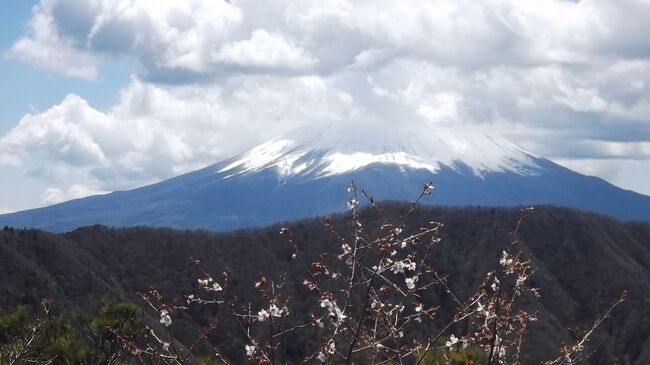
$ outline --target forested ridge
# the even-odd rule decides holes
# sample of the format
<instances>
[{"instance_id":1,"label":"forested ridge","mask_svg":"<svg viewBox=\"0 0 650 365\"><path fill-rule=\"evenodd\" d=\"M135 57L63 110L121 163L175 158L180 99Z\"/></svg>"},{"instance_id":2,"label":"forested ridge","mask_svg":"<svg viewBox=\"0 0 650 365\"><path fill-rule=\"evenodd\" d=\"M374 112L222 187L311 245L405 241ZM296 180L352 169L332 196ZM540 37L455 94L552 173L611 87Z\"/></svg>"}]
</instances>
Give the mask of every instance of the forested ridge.
<instances>
[{"instance_id":1,"label":"forested ridge","mask_svg":"<svg viewBox=\"0 0 650 365\"><path fill-rule=\"evenodd\" d=\"M298 316L318 306L303 284L304 272L291 258L291 251L280 231L282 224L269 227L225 233L144 228L109 228L101 226L88 227L62 234L6 227L0 234L0 309L7 310L21 304L33 307L40 298L49 298L71 318L84 313L91 313L105 296L141 304L136 293L154 288L167 297L183 302L185 294L196 287L199 274L191 259L200 259L203 267L217 275L227 269L231 276L229 287L244 302L259 302L251 289L261 272L272 278L287 272L287 291L293 297L291 312ZM557 356L559 344L572 342L573 336L569 328L587 328L626 289L630 298L617 309L589 342L596 351L587 361L594 364L648 364L650 358L650 223L620 222L611 218L566 208L538 207L521 224L518 234L520 251L531 257L535 271L530 284L541 289L540 300L526 299L532 311L540 311L539 319L528 331L524 349L524 363L534 363ZM429 260L438 271L447 275L450 288L460 297L470 296L488 271L494 268L520 216L519 208L464 208L420 207L407 223L413 230L435 220L443 223L442 240ZM182 318L175 318L175 338L186 342L213 317L220 320L219 329L209 337L210 342L232 356L244 359L244 339L225 311L203 307L191 307ZM289 223L296 242L306 257L315 258L337 241L324 229L322 217ZM444 289L427 299L440 305L443 318L453 312L453 304ZM311 337L300 337L286 351L288 358L298 358ZM361 217L367 227L379 227L382 221L375 211L364 210ZM382 205L389 216L397 217L409 207L395 202ZM345 215L333 217L333 223L343 231L346 227ZM155 323L157 319L143 307L144 320ZM210 351L207 344L198 351Z\"/></svg>"}]
</instances>

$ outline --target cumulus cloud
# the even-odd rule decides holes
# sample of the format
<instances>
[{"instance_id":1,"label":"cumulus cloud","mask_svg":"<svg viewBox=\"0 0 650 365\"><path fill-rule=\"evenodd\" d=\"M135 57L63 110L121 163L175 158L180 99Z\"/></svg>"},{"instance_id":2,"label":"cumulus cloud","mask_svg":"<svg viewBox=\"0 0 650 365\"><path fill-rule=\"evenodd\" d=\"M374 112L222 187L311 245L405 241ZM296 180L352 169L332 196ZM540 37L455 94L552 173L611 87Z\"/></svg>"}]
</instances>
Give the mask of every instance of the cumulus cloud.
<instances>
[{"instance_id":1,"label":"cumulus cloud","mask_svg":"<svg viewBox=\"0 0 650 365\"><path fill-rule=\"evenodd\" d=\"M577 169L613 179L619 172L610 161L637 161L650 169L650 40L645 29L650 22L650 2L639 0L591 0L579 1L545 0L543 4L520 1L419 0L408 2L389 0L337 0L329 2L285 0L188 0L183 2L168 0L115 1L43 0L34 9L26 35L14 43L9 53L48 71L89 79L96 77L102 61L115 58L132 60L134 77L112 109L97 111L80 96L72 94L43 113L25 115L16 127L0 138L0 164L24 167L31 175L65 176L73 174L99 191L130 187L165 178L228 157L254 144L298 126L332 120L368 119L383 123L409 122L436 125L478 125L508 136L535 153L566 162ZM66 184L50 196L71 197Z\"/></svg>"},{"instance_id":2,"label":"cumulus cloud","mask_svg":"<svg viewBox=\"0 0 650 365\"><path fill-rule=\"evenodd\" d=\"M308 68L319 62L306 53L304 49L296 46L279 34L270 33L262 29L258 29L253 32L250 39L229 43L225 45L215 54L213 58L216 62L220 62L247 67L274 68L283 68L299 70Z\"/></svg>"},{"instance_id":3,"label":"cumulus cloud","mask_svg":"<svg viewBox=\"0 0 650 365\"><path fill-rule=\"evenodd\" d=\"M11 53L38 66L67 75L86 78L95 76L99 62L108 57L131 57L141 66L140 73L154 75L169 70L193 72L205 72L209 66L211 49L220 46L229 36L231 29L241 22L240 10L224 1L189 0L181 2L170 0L117 1L111 0L92 1L74 0L43 0L34 8L32 18L29 24L29 33L12 46ZM52 56L56 62L47 61Z\"/></svg>"},{"instance_id":4,"label":"cumulus cloud","mask_svg":"<svg viewBox=\"0 0 650 365\"><path fill-rule=\"evenodd\" d=\"M29 23L30 35L15 42L11 48L10 54L43 69L68 76L86 79L95 79L97 75L98 57L89 52L76 47L72 39L60 36L57 21L52 15L46 11L48 2L44 2L42 6L34 7L33 15Z\"/></svg>"},{"instance_id":5,"label":"cumulus cloud","mask_svg":"<svg viewBox=\"0 0 650 365\"><path fill-rule=\"evenodd\" d=\"M156 181L198 168L239 152L250 145L275 136L307 121L314 123L340 119L353 112L350 96L317 77L297 77L290 79L259 76L257 80L241 79L221 86L207 85L188 87L160 87L134 79L122 92L119 102L110 110L106 112L96 110L78 95L70 94L58 104L41 113L26 115L11 131L0 137L0 164L24 167L32 176L66 182L69 176L90 182L100 190L112 190L132 187ZM60 197L78 197L68 191L65 195L59 188L46 191L43 201L54 202Z\"/></svg>"},{"instance_id":6,"label":"cumulus cloud","mask_svg":"<svg viewBox=\"0 0 650 365\"><path fill-rule=\"evenodd\" d=\"M82 198L93 195L106 194L108 191L97 190L87 186L78 184L74 184L66 190L58 189L60 188L51 187L47 188L40 196L42 204L51 205L74 199Z\"/></svg>"}]
</instances>

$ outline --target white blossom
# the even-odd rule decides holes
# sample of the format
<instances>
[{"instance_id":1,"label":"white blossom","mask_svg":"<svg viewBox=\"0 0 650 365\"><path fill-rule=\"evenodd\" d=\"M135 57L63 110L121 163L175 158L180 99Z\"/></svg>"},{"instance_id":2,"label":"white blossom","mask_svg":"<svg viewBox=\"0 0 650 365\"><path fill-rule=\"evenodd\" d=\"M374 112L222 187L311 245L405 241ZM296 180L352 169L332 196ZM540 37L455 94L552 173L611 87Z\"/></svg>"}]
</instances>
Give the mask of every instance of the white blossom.
<instances>
[{"instance_id":1,"label":"white blossom","mask_svg":"<svg viewBox=\"0 0 650 365\"><path fill-rule=\"evenodd\" d=\"M516 281L516 286L520 287L521 286L522 286L527 279L527 276L519 276Z\"/></svg>"},{"instance_id":2,"label":"white blossom","mask_svg":"<svg viewBox=\"0 0 650 365\"><path fill-rule=\"evenodd\" d=\"M328 355L330 355L330 356L335 353L336 348L334 342L330 342L328 346L323 349L323 351L319 352L317 356L317 359L323 363L327 360Z\"/></svg>"},{"instance_id":3,"label":"white blossom","mask_svg":"<svg viewBox=\"0 0 650 365\"><path fill-rule=\"evenodd\" d=\"M408 289L415 289L415 285L418 280L418 276L415 276L411 278L406 278L405 281L406 285Z\"/></svg>"},{"instance_id":4,"label":"white blossom","mask_svg":"<svg viewBox=\"0 0 650 365\"><path fill-rule=\"evenodd\" d=\"M414 262L409 262L408 266L407 264L407 269L411 271L415 271L416 269L416 263Z\"/></svg>"},{"instance_id":5,"label":"white blossom","mask_svg":"<svg viewBox=\"0 0 650 365\"><path fill-rule=\"evenodd\" d=\"M212 287L214 291L222 291L222 287L219 284L215 282Z\"/></svg>"},{"instance_id":6,"label":"white blossom","mask_svg":"<svg viewBox=\"0 0 650 365\"><path fill-rule=\"evenodd\" d=\"M336 321L339 323L343 322L346 318L346 314L345 316L343 312L338 306L334 306L333 311L330 312L330 315L334 317L335 317Z\"/></svg>"},{"instance_id":7,"label":"white blossom","mask_svg":"<svg viewBox=\"0 0 650 365\"><path fill-rule=\"evenodd\" d=\"M459 339L457 338L452 334L449 339L445 344L446 347L450 347L453 346L459 342Z\"/></svg>"},{"instance_id":8,"label":"white blossom","mask_svg":"<svg viewBox=\"0 0 650 365\"><path fill-rule=\"evenodd\" d=\"M501 264L499 265L505 266L511 264L513 261L509 256L507 252L506 251L502 251L502 256L499 262Z\"/></svg>"},{"instance_id":9,"label":"white blossom","mask_svg":"<svg viewBox=\"0 0 650 365\"><path fill-rule=\"evenodd\" d=\"M351 210L355 209L358 205L358 201L356 199L352 199L348 201L347 204L348 209Z\"/></svg>"},{"instance_id":10,"label":"white blossom","mask_svg":"<svg viewBox=\"0 0 650 365\"><path fill-rule=\"evenodd\" d=\"M348 244L344 243L342 246L343 253L346 254L350 252L351 252L352 249L351 248Z\"/></svg>"},{"instance_id":11,"label":"white blossom","mask_svg":"<svg viewBox=\"0 0 650 365\"><path fill-rule=\"evenodd\" d=\"M347 317L341 309L334 303L327 299L323 299L325 300L321 300L321 307L326 308L327 308L328 311L330 316L335 318L335 322L339 323L343 322Z\"/></svg>"},{"instance_id":12,"label":"white blossom","mask_svg":"<svg viewBox=\"0 0 650 365\"><path fill-rule=\"evenodd\" d=\"M395 274L400 273L404 273L404 268L405 270L406 264L402 261L396 261L393 266L392 269L393 273Z\"/></svg>"},{"instance_id":13,"label":"white blossom","mask_svg":"<svg viewBox=\"0 0 650 365\"><path fill-rule=\"evenodd\" d=\"M496 278L495 276L494 281L491 285L491 289L496 292L497 290L497 285L501 282L497 279L499 278Z\"/></svg>"},{"instance_id":14,"label":"white blossom","mask_svg":"<svg viewBox=\"0 0 650 365\"><path fill-rule=\"evenodd\" d=\"M325 308L326 307L328 308L332 306L331 300L330 302L328 299L324 299L319 303L321 303L321 307Z\"/></svg>"},{"instance_id":15,"label":"white blossom","mask_svg":"<svg viewBox=\"0 0 650 365\"><path fill-rule=\"evenodd\" d=\"M168 311L164 310L161 310L160 313L161 318L160 319L160 323L164 324L166 327L170 325L171 325L172 321Z\"/></svg>"},{"instance_id":16,"label":"white blossom","mask_svg":"<svg viewBox=\"0 0 650 365\"><path fill-rule=\"evenodd\" d=\"M258 312L258 321L262 322L269 318L269 312L264 309L263 309Z\"/></svg>"},{"instance_id":17,"label":"white blossom","mask_svg":"<svg viewBox=\"0 0 650 365\"><path fill-rule=\"evenodd\" d=\"M280 309L274 304L272 304L269 309L270 315L274 317L279 317L282 315L283 311Z\"/></svg>"},{"instance_id":18,"label":"white blossom","mask_svg":"<svg viewBox=\"0 0 650 365\"><path fill-rule=\"evenodd\" d=\"M249 358L253 356L255 352L255 346L253 345L246 345L245 348L246 354Z\"/></svg>"}]
</instances>

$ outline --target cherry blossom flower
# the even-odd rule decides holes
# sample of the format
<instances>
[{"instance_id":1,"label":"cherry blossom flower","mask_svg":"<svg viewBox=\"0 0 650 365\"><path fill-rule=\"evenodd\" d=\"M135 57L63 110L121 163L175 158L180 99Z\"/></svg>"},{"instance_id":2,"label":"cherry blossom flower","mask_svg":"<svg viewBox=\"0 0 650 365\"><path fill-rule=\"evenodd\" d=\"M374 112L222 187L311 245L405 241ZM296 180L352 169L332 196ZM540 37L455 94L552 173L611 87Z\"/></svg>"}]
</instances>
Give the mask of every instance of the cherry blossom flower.
<instances>
[{"instance_id":1,"label":"cherry blossom flower","mask_svg":"<svg viewBox=\"0 0 650 365\"><path fill-rule=\"evenodd\" d=\"M406 285L408 289L415 289L415 285L418 280L418 276L415 276L411 278L406 278L405 281Z\"/></svg>"},{"instance_id":2,"label":"cherry blossom flower","mask_svg":"<svg viewBox=\"0 0 650 365\"><path fill-rule=\"evenodd\" d=\"M172 321L168 311L164 310L161 310L160 313L161 318L160 319L160 323L164 324L166 327L170 325L171 325Z\"/></svg>"},{"instance_id":3,"label":"cherry blossom flower","mask_svg":"<svg viewBox=\"0 0 650 365\"><path fill-rule=\"evenodd\" d=\"M336 349L335 344L334 342L329 342L328 346L323 349L323 351L319 352L317 356L317 359L323 363L326 361L328 356L330 356L335 353Z\"/></svg>"},{"instance_id":4,"label":"cherry blossom flower","mask_svg":"<svg viewBox=\"0 0 650 365\"><path fill-rule=\"evenodd\" d=\"M446 347L451 347L455 345L459 342L459 339L457 338L452 334L449 339L445 344Z\"/></svg>"},{"instance_id":5,"label":"cherry blossom flower","mask_svg":"<svg viewBox=\"0 0 650 365\"><path fill-rule=\"evenodd\" d=\"M411 271L415 271L416 269L416 263L414 262L409 262L408 266L407 264L407 269Z\"/></svg>"},{"instance_id":6,"label":"cherry blossom flower","mask_svg":"<svg viewBox=\"0 0 650 365\"><path fill-rule=\"evenodd\" d=\"M342 323L347 317L343 312L336 304L331 301L327 299L323 299L322 301L321 299L321 307L326 308L327 308L328 311L330 316L335 318L335 322L340 323Z\"/></svg>"},{"instance_id":7,"label":"cherry blossom flower","mask_svg":"<svg viewBox=\"0 0 650 365\"><path fill-rule=\"evenodd\" d=\"M246 345L245 348L246 353L247 357L251 358L255 353L255 349L256 349L254 345Z\"/></svg>"},{"instance_id":8,"label":"cherry blossom flower","mask_svg":"<svg viewBox=\"0 0 650 365\"><path fill-rule=\"evenodd\" d=\"M258 312L258 321L262 322L269 318L269 312L264 309L263 309Z\"/></svg>"},{"instance_id":9,"label":"cherry blossom flower","mask_svg":"<svg viewBox=\"0 0 650 365\"><path fill-rule=\"evenodd\" d=\"M351 248L349 245L344 243L342 246L343 253L345 254L350 253L352 249Z\"/></svg>"},{"instance_id":10,"label":"cherry blossom flower","mask_svg":"<svg viewBox=\"0 0 650 365\"><path fill-rule=\"evenodd\" d=\"M328 308L332 306L333 305L331 301L327 299L324 299L320 301L321 307L326 308L326 307Z\"/></svg>"},{"instance_id":11,"label":"cherry blossom flower","mask_svg":"<svg viewBox=\"0 0 650 365\"><path fill-rule=\"evenodd\" d=\"M507 252L506 251L502 251L502 256L499 262L501 266L505 266L511 264L513 261L509 256Z\"/></svg>"},{"instance_id":12,"label":"cherry blossom flower","mask_svg":"<svg viewBox=\"0 0 650 365\"><path fill-rule=\"evenodd\" d=\"M497 287L500 282L498 279L498 278L495 277L493 282L490 287L491 287L491 289L495 292L497 291Z\"/></svg>"},{"instance_id":13,"label":"cherry blossom flower","mask_svg":"<svg viewBox=\"0 0 650 365\"><path fill-rule=\"evenodd\" d=\"M280 317L283 313L284 312L280 309L274 304L272 304L269 309L270 315L274 317Z\"/></svg>"},{"instance_id":14,"label":"cherry blossom flower","mask_svg":"<svg viewBox=\"0 0 650 365\"><path fill-rule=\"evenodd\" d=\"M403 273L406 266L406 264L402 261L396 261L393 266L392 270L394 274Z\"/></svg>"}]
</instances>

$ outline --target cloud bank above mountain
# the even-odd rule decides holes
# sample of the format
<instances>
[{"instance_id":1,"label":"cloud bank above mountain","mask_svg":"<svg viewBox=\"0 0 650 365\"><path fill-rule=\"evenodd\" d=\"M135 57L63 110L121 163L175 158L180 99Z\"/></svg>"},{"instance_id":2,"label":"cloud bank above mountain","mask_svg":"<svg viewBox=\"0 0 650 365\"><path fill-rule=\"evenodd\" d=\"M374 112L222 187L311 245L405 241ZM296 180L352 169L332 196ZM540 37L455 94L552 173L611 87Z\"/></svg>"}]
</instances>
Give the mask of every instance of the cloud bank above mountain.
<instances>
[{"instance_id":1,"label":"cloud bank above mountain","mask_svg":"<svg viewBox=\"0 0 650 365\"><path fill-rule=\"evenodd\" d=\"M378 123L422 123L432 127L474 126L501 133L534 153L552 158L575 169L616 181L623 169L650 169L650 42L646 29L650 21L650 3L643 0L542 1L538 2L495 0L478 2L458 0L389 1L339 0L328 2L301 1L139 0L43 0L34 8L24 36L14 42L6 54L50 73L88 80L98 79L104 64L117 61L129 65L133 75L114 106L102 111L91 106L82 95L71 94L45 111L25 115L13 129L0 137L0 164L18 168L35 177L47 176L53 184L43 203L91 192L129 188L167 178L227 157L296 127L330 121L372 121Z\"/></svg>"}]
</instances>

